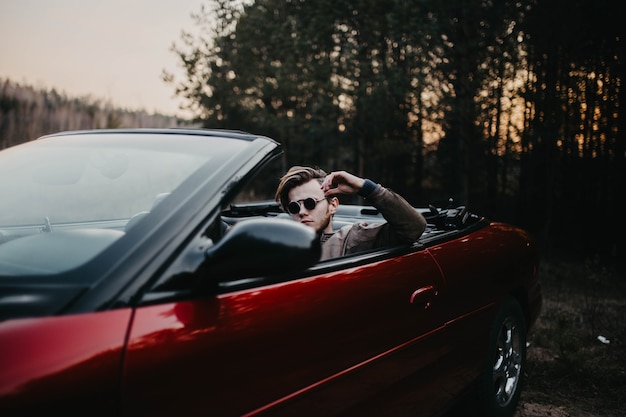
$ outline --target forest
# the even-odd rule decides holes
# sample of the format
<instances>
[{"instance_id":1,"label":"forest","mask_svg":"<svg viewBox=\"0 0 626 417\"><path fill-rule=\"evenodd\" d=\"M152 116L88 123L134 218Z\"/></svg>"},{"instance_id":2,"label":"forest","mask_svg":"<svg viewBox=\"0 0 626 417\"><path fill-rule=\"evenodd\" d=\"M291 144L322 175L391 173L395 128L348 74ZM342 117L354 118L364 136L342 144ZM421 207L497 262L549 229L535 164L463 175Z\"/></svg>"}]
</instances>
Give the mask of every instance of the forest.
<instances>
[{"instance_id":1,"label":"forest","mask_svg":"<svg viewBox=\"0 0 626 417\"><path fill-rule=\"evenodd\" d=\"M187 72L181 79L164 72L163 78L187 104L200 126L244 130L273 137L284 145L284 168L297 164L317 165L327 170L344 169L380 182L399 192L416 206L464 205L476 213L524 227L535 236L544 253L566 255L624 267L624 225L620 210L625 183L625 120L619 104L626 102L622 85L625 74L625 31L616 0L445 0L263 0L249 1L207 0L172 49ZM89 127L146 126L163 127L185 122L111 109L101 103L63 97L53 91L27 98L8 92L17 85L6 80L0 89L0 148L34 138L41 132Z\"/></svg>"},{"instance_id":2,"label":"forest","mask_svg":"<svg viewBox=\"0 0 626 417\"><path fill-rule=\"evenodd\" d=\"M557 252L613 264L624 258L624 224L619 213L625 177L625 119L620 113L620 103L624 103L625 30L614 0L448 0L442 3L429 0L259 0L246 3L220 0L209 2L195 17L196 28L182 35L175 49L188 74L183 80L170 80L205 126L237 128L274 137L286 146L284 165L311 164L328 170L346 169L391 186L416 205L463 205L490 218L512 222L532 231L546 252Z\"/></svg>"}]
</instances>

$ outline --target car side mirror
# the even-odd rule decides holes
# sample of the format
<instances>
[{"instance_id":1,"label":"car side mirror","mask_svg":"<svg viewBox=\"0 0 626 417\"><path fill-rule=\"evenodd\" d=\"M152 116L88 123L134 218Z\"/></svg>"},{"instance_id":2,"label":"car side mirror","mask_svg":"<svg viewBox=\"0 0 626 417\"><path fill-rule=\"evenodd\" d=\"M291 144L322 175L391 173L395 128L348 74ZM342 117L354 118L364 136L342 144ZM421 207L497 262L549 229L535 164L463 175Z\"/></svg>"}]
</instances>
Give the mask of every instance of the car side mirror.
<instances>
[{"instance_id":1,"label":"car side mirror","mask_svg":"<svg viewBox=\"0 0 626 417\"><path fill-rule=\"evenodd\" d=\"M321 246L319 238L313 229L292 220L272 218L255 218L240 221L233 226L217 244L206 250L204 266L207 272L218 281L222 281L287 273L305 269L319 261L321 253Z\"/></svg>"}]
</instances>

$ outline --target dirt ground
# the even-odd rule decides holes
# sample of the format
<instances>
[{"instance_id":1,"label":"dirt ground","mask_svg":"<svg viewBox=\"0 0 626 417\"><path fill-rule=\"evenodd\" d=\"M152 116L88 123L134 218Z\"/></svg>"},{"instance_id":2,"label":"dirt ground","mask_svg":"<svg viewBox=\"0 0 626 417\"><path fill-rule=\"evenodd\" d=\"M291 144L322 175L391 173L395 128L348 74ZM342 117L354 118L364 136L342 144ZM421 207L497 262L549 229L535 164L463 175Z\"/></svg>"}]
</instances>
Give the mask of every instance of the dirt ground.
<instances>
[{"instance_id":1,"label":"dirt ground","mask_svg":"<svg viewBox=\"0 0 626 417\"><path fill-rule=\"evenodd\" d=\"M522 394L515 417L626 417L626 324L626 275L622 272L586 261L551 261L544 262L540 269L544 298L541 316L529 334L527 354L527 369Z\"/></svg>"},{"instance_id":2,"label":"dirt ground","mask_svg":"<svg viewBox=\"0 0 626 417\"><path fill-rule=\"evenodd\" d=\"M522 393L521 399L514 417L609 417L603 414L589 413L580 410L576 405L572 404L568 406L562 404L562 401L556 400L554 404L549 403L549 397L535 391L532 381L529 381L534 375L527 375L526 388ZM535 361L554 360L557 358L546 358L546 353L540 348L534 349L529 347L528 354L528 362L532 363ZM544 397L541 402L535 402L537 396ZM545 403L546 399L548 403Z\"/></svg>"},{"instance_id":3,"label":"dirt ground","mask_svg":"<svg viewBox=\"0 0 626 417\"><path fill-rule=\"evenodd\" d=\"M548 416L555 417L572 417L574 414L567 410L567 408L562 406L561 407L549 405L545 405L532 403L526 403L519 405L517 413L516 411L515 417L544 417ZM582 414L575 414L578 416L582 416Z\"/></svg>"},{"instance_id":4,"label":"dirt ground","mask_svg":"<svg viewBox=\"0 0 626 417\"><path fill-rule=\"evenodd\" d=\"M533 375L530 370L525 382L526 386L514 417L626 417L626 403L622 409L609 404L605 407L599 405L595 398L584 396L578 396L575 391L560 390L556 396L551 397L549 391L536 386L532 379ZM536 368L547 361L559 361L558 357L552 355L541 348L529 348L528 353L529 366ZM577 381L581 385L585 385L585 381ZM540 386L544 386L546 381L544 380ZM558 385L558 379L553 382ZM621 365L623 370L624 360ZM583 411L585 410L596 410L594 411ZM623 371L619 372L624 375Z\"/></svg>"}]
</instances>

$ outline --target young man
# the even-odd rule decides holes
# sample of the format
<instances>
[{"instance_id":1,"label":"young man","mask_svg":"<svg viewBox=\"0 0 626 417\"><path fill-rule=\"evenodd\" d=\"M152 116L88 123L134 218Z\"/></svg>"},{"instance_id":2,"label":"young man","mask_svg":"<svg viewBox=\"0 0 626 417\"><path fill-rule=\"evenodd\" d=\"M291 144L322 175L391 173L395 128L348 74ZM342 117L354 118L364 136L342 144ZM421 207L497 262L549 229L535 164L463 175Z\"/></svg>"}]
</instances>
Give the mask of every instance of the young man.
<instances>
[{"instance_id":1,"label":"young man","mask_svg":"<svg viewBox=\"0 0 626 417\"><path fill-rule=\"evenodd\" d=\"M293 219L313 228L320 236L322 247L321 260L337 257L366 250L416 241L426 228L426 219L418 212L402 197L390 190L367 179L363 179L344 171L338 171L327 174L324 170L308 167L294 166L282 177L276 192L276 200ZM339 205L338 194L357 194L365 198L367 202L379 210L387 222L380 224L369 224L361 222L346 226L335 232L332 227L332 219Z\"/></svg>"}]
</instances>

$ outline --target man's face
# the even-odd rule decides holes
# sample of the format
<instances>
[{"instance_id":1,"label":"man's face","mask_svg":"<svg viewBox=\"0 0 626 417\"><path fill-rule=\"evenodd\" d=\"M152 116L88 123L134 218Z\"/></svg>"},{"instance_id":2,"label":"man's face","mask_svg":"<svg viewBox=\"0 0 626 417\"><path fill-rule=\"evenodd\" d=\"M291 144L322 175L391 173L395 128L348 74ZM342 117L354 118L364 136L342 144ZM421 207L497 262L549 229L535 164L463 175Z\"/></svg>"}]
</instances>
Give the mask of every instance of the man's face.
<instances>
[{"instance_id":1,"label":"man's face","mask_svg":"<svg viewBox=\"0 0 626 417\"><path fill-rule=\"evenodd\" d=\"M288 192L289 201L299 203L299 213L290 213L291 217L305 225L312 227L317 233L325 232L332 233L332 226L331 219L337 208L338 200L335 198L326 199L320 184L317 180L310 180L310 181L292 189ZM318 202L312 210L306 208L303 202L308 198L312 198Z\"/></svg>"}]
</instances>

